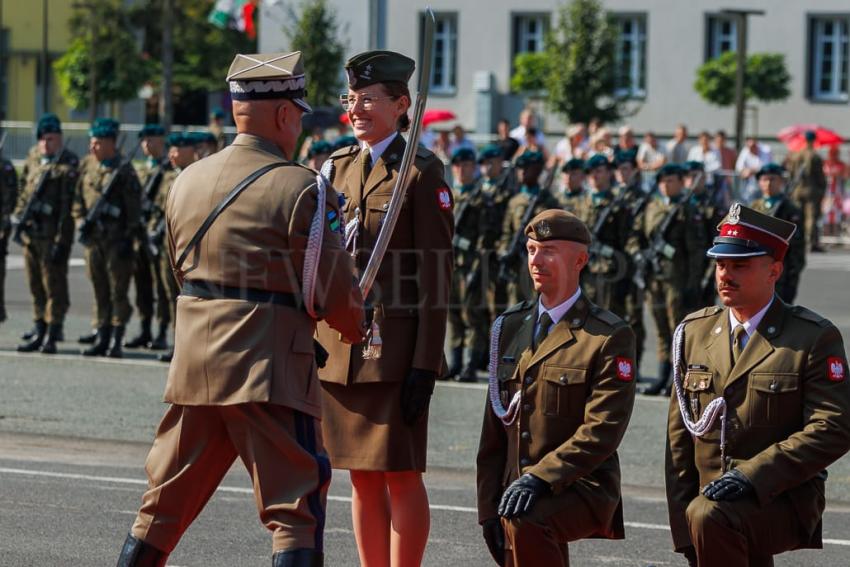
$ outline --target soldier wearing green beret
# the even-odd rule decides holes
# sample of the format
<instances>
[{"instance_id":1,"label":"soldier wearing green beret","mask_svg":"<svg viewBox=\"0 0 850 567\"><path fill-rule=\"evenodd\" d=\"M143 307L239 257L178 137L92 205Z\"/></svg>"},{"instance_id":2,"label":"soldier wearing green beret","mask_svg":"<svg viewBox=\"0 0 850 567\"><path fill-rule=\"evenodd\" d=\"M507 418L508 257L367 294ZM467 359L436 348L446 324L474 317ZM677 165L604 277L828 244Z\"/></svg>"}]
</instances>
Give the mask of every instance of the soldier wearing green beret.
<instances>
[{"instance_id":1,"label":"soldier wearing green beret","mask_svg":"<svg viewBox=\"0 0 850 567\"><path fill-rule=\"evenodd\" d=\"M0 322L6 321L7 316L5 305L5 293L6 257L8 250L8 242L11 231L11 225L10 216L14 208L18 190L18 179L16 170L11 162L0 157Z\"/></svg>"},{"instance_id":2,"label":"soldier wearing green beret","mask_svg":"<svg viewBox=\"0 0 850 567\"><path fill-rule=\"evenodd\" d=\"M637 269L645 282L647 294L657 333L658 380L643 392L654 396L668 390L672 366L670 348L673 331L688 311L699 299L706 238L704 221L684 194L684 169L676 164L666 164L659 171L657 178L659 193L653 196L637 218L625 250L639 261Z\"/></svg>"},{"instance_id":3,"label":"soldier wearing green beret","mask_svg":"<svg viewBox=\"0 0 850 567\"><path fill-rule=\"evenodd\" d=\"M562 187L557 196L559 202L562 209L571 213L576 214L579 203L583 197L585 190L584 186L586 178L584 160L576 158L572 158L565 163L561 168L562 178Z\"/></svg>"},{"instance_id":4,"label":"soldier wearing green beret","mask_svg":"<svg viewBox=\"0 0 850 567\"><path fill-rule=\"evenodd\" d=\"M528 151L517 157L515 164L518 182L520 186L519 192L509 200L503 222L499 247L500 255L499 277L508 280L507 292L509 304L515 304L533 297L533 285L527 270L524 268L526 256L524 230L531 218L546 209L558 208L558 200L549 190L541 188L539 181L544 165L544 157L540 152Z\"/></svg>"},{"instance_id":5,"label":"soldier wearing green beret","mask_svg":"<svg viewBox=\"0 0 850 567\"><path fill-rule=\"evenodd\" d=\"M148 347L154 350L166 349L166 336L170 318L165 288L156 268L156 258L151 256L145 245L145 235L141 230L150 218L152 204L160 190L165 172L170 166L166 156L165 139L166 131L161 125L151 123L144 126L139 132L140 146L146 160L135 169L142 189L142 219L140 225L140 232L134 240L135 264L133 278L136 294L135 305L140 318L140 333L123 343L126 348ZM159 325L156 338L152 333L152 322L154 315L154 306Z\"/></svg>"},{"instance_id":6,"label":"soldier wearing green beret","mask_svg":"<svg viewBox=\"0 0 850 567\"><path fill-rule=\"evenodd\" d=\"M46 354L56 353L56 342L63 340L63 322L70 304L68 289L68 261L73 239L74 224L71 215L71 204L78 177L79 160L75 154L64 147L61 123L55 114L47 113L40 118L36 131L38 142L29 152L20 177L20 192L14 214L24 249L25 270L33 302L34 328L22 336L26 342L18 346L18 352L30 352L38 350Z\"/></svg>"},{"instance_id":7,"label":"soldier wearing green beret","mask_svg":"<svg viewBox=\"0 0 850 567\"><path fill-rule=\"evenodd\" d=\"M307 153L307 166L317 171L321 169L322 165L328 158L333 151L331 144L324 140L320 140L311 143Z\"/></svg>"},{"instance_id":8,"label":"soldier wearing green beret","mask_svg":"<svg viewBox=\"0 0 850 567\"><path fill-rule=\"evenodd\" d=\"M88 230L88 234L83 234L88 275L93 287L95 298L93 323L97 330L97 337L93 345L81 353L86 356L107 356L120 359L123 355L122 348L125 328L132 315L132 309L128 297L128 290L134 267L133 240L138 233L141 221L141 189L137 175L131 163L124 161L116 142L119 126L118 122L110 119L97 119L90 129L90 157L83 166L75 191L72 213L82 231ZM89 224L88 215L93 209L102 213ZM106 190L111 182L112 186L107 196Z\"/></svg>"},{"instance_id":9,"label":"soldier wearing green beret","mask_svg":"<svg viewBox=\"0 0 850 567\"><path fill-rule=\"evenodd\" d=\"M796 224L797 228L790 240L788 250L783 259L783 271L776 285L776 293L785 303L792 304L796 297L800 277L806 263L806 250L805 229L803 213L784 192L785 182L785 169L780 165L773 163L767 163L757 172L756 177L762 196L750 205L755 211Z\"/></svg>"}]
</instances>

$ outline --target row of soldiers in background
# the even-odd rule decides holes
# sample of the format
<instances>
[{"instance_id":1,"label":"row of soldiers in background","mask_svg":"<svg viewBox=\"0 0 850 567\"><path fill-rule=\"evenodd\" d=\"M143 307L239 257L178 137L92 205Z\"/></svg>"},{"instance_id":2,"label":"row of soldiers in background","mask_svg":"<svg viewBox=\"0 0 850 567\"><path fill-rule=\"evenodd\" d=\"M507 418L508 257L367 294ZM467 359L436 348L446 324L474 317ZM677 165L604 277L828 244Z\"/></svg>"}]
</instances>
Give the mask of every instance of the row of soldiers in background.
<instances>
[{"instance_id":1,"label":"row of soldiers in background","mask_svg":"<svg viewBox=\"0 0 850 567\"><path fill-rule=\"evenodd\" d=\"M582 272L581 287L591 301L625 319L637 336L637 368L642 355L645 332L643 320L644 303L648 303L657 331L658 380L643 389L648 394L669 393L672 364L670 348L674 329L687 313L715 303L713 265L705 254L726 211L714 185L706 183L702 163L668 164L659 170L653 191L644 192L634 150L617 152L612 161L600 154L585 160L573 159L544 171L544 157L538 152L526 152L512 163L504 161L500 147L489 144L477 156L467 148L456 151L451 158L455 197L454 277L449 320L451 357L448 377L460 381L476 381L476 372L488 366L490 324L506 307L531 298L534 290L527 270L524 231L530 219L545 209L560 208L578 216L588 227L593 237L588 264ZM785 194L785 170L772 162L762 167L757 176L763 197L751 205L756 209L798 225L777 291L784 302L793 303L806 254L801 212ZM549 190L560 169L561 187Z\"/></svg>"},{"instance_id":2,"label":"row of soldiers in background","mask_svg":"<svg viewBox=\"0 0 850 567\"><path fill-rule=\"evenodd\" d=\"M78 229L78 240L85 248L86 272L92 284L95 298L92 333L79 338L79 342L92 345L81 353L87 356L122 357L122 346L167 350L167 328L173 324L177 290L164 248L164 206L168 191L180 171L198 159L217 151L218 142L213 133L167 133L160 125L146 125L139 133L139 143L126 160L118 141L119 123L110 119L97 119L90 128L90 153L81 160L64 147L61 124L57 116L48 113L37 122L37 143L30 151L18 180L12 167L3 169L2 219L9 219L3 225L1 267L4 263L8 238L23 246L25 271L33 301L34 327L23 335L18 352L56 353L56 343L64 339L64 320L69 307L68 266L76 225ZM127 294L131 279L136 283L136 306L141 319L141 334L124 342L125 329L133 311ZM137 171L131 162L140 147L146 159ZM154 337L150 331L155 307L160 332ZM0 314L5 316L0 295ZM160 357L170 361L169 353Z\"/></svg>"}]
</instances>

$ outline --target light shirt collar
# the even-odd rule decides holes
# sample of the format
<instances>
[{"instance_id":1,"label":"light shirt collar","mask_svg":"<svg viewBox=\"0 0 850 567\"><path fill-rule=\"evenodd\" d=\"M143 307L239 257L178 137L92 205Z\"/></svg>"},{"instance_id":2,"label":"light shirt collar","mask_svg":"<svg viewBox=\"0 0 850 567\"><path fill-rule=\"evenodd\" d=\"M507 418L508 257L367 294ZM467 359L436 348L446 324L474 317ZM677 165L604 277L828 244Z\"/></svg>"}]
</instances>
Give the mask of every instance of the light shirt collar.
<instances>
[{"instance_id":1,"label":"light shirt collar","mask_svg":"<svg viewBox=\"0 0 850 567\"><path fill-rule=\"evenodd\" d=\"M544 312L548 312L553 326L557 324L575 304L581 295L581 288L579 287L575 293L568 299L555 307L548 309L543 306L542 301L538 300L538 313L537 320L539 321Z\"/></svg>"},{"instance_id":2,"label":"light shirt collar","mask_svg":"<svg viewBox=\"0 0 850 567\"><path fill-rule=\"evenodd\" d=\"M733 340L735 332L738 326L743 326L746 333L746 337L742 339L742 348L745 347L749 339L755 331L768 310L774 301L773 296L770 301L763 308L747 321L743 323L739 322L733 313L733 309L729 309L730 333L730 340Z\"/></svg>"},{"instance_id":3,"label":"light shirt collar","mask_svg":"<svg viewBox=\"0 0 850 567\"><path fill-rule=\"evenodd\" d=\"M364 142L363 146L369 149L371 158L371 164L374 165L388 147L394 140L399 133L394 131L391 135L372 146L370 146Z\"/></svg>"}]
</instances>

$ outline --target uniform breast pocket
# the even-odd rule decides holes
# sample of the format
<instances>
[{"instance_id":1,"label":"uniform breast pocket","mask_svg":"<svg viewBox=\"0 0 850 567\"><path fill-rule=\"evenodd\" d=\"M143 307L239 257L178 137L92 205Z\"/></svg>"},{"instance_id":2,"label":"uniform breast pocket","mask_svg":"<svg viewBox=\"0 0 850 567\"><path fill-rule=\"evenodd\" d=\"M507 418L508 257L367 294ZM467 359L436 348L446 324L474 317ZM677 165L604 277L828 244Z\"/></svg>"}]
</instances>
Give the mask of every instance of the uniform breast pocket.
<instances>
[{"instance_id":1,"label":"uniform breast pocket","mask_svg":"<svg viewBox=\"0 0 850 567\"><path fill-rule=\"evenodd\" d=\"M584 402L587 370L555 365L544 365L542 371L542 402L544 415L552 417L565 417L581 410Z\"/></svg>"},{"instance_id":2,"label":"uniform breast pocket","mask_svg":"<svg viewBox=\"0 0 850 567\"><path fill-rule=\"evenodd\" d=\"M689 371L686 375L683 384L688 400L692 420L697 421L700 417L701 413L714 397L712 386L712 374L708 372L697 372Z\"/></svg>"},{"instance_id":3,"label":"uniform breast pocket","mask_svg":"<svg viewBox=\"0 0 850 567\"><path fill-rule=\"evenodd\" d=\"M748 396L749 400L748 406L749 420L750 425L756 427L768 427L780 425L783 419L799 415L801 410L801 405L799 399L799 376L794 373L773 373L769 372L759 373L754 372L750 375Z\"/></svg>"},{"instance_id":4,"label":"uniform breast pocket","mask_svg":"<svg viewBox=\"0 0 850 567\"><path fill-rule=\"evenodd\" d=\"M506 409L515 393L519 388L519 381L516 372L516 363L510 363L502 362L497 369L497 377L499 381L499 388L501 403Z\"/></svg>"}]
</instances>

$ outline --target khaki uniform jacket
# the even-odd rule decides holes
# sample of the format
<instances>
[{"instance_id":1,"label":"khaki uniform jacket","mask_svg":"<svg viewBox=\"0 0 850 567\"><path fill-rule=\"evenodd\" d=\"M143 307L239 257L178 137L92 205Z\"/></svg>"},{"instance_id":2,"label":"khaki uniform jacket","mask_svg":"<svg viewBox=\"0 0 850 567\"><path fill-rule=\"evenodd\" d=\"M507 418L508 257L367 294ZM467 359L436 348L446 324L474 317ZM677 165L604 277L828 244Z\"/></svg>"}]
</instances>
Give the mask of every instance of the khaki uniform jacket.
<instances>
[{"instance_id":1,"label":"khaki uniform jacket","mask_svg":"<svg viewBox=\"0 0 850 567\"><path fill-rule=\"evenodd\" d=\"M796 200L820 199L825 193L827 185L823 167L823 160L815 150L806 148L791 156L789 163L789 174L793 184L791 195Z\"/></svg>"},{"instance_id":2,"label":"khaki uniform jacket","mask_svg":"<svg viewBox=\"0 0 850 567\"><path fill-rule=\"evenodd\" d=\"M43 172L49 171L40 201L34 209L33 221L27 228L24 234L24 239L44 239L69 248L73 243L74 227L71 211L73 198L78 176L79 161L76 155L65 148L56 159L46 164L41 164L41 156L36 146L30 150L19 179L20 189L14 215L20 217L34 194Z\"/></svg>"},{"instance_id":3,"label":"khaki uniform jacket","mask_svg":"<svg viewBox=\"0 0 850 567\"><path fill-rule=\"evenodd\" d=\"M104 232L92 234L93 240L115 241L132 239L141 224L141 190L135 170L131 164L123 161L123 157L119 154L115 159L116 163L120 163L118 177L108 199L106 212L101 219ZM91 208L95 207L103 193L115 168L101 164L90 154L82 162L72 207L72 217L80 221L85 218Z\"/></svg>"},{"instance_id":4,"label":"khaki uniform jacket","mask_svg":"<svg viewBox=\"0 0 850 567\"><path fill-rule=\"evenodd\" d=\"M623 200L618 200L613 190L608 190L605 196L594 198L594 191L587 191L575 203L575 209L573 213L582 220L591 232L593 244L599 246L600 253L592 255L584 273L589 274L611 274L620 271L624 276L628 267L624 265L626 257L614 254L624 250L630 228L629 223L629 212ZM594 234L599 218L610 206L611 209L604 222Z\"/></svg>"},{"instance_id":5,"label":"khaki uniform jacket","mask_svg":"<svg viewBox=\"0 0 850 567\"><path fill-rule=\"evenodd\" d=\"M351 345L340 341L337 333L322 324L318 330L319 341L330 354L329 362L319 373L321 380L339 384L402 381L413 368L441 373L445 363L443 352L446 328L448 301L453 269L452 239L454 231L451 193L443 178L444 166L432 152L420 147L416 154L401 212L368 300L374 307L374 317L379 326L382 342L382 357L377 360L363 360L362 353L364 344ZM361 273L365 268L386 214L406 144L399 134L374 164L364 187L360 149L357 145L341 149L330 156L334 163L333 186L347 198L343 208L346 223L359 216L359 234L357 238L356 266Z\"/></svg>"},{"instance_id":6,"label":"khaki uniform jacket","mask_svg":"<svg viewBox=\"0 0 850 567\"><path fill-rule=\"evenodd\" d=\"M320 389L317 379L313 340L315 323L305 312L280 305L223 299L206 300L182 295L178 297L174 351L165 392L165 401L185 405L223 405L253 402L270 402L320 416ZM294 164L271 170L248 187L218 218L175 276L181 286L184 280L203 280L235 287L301 294L301 277L309 231L317 203L314 171ZM244 178L266 164L285 161L281 151L268 140L241 133L229 147L184 169L168 193L166 208L168 254L174 263L211 210ZM353 279L353 263L341 247L341 236L326 222L316 286L316 303L319 314L347 337L359 337L363 322L362 301ZM337 196L330 191L324 204L328 217L338 215Z\"/></svg>"},{"instance_id":7,"label":"khaki uniform jacket","mask_svg":"<svg viewBox=\"0 0 850 567\"><path fill-rule=\"evenodd\" d=\"M725 396L728 410L726 468L736 468L752 482L758 502L767 504L782 494L788 493L813 547L821 547L820 525L824 504L824 469L850 449L850 383L842 337L834 325L819 315L802 307L786 305L776 296L772 304L747 344L737 363L732 366L731 339L728 308L710 307L686 316L683 366L688 370L683 381L692 421L697 419L707 405L718 396ZM675 394L671 399L666 457L666 485L670 523L675 547L678 551L691 544L686 517L687 506L703 486L722 475L719 419L710 432L701 438L694 438L684 427Z\"/></svg>"},{"instance_id":8,"label":"khaki uniform jacket","mask_svg":"<svg viewBox=\"0 0 850 567\"><path fill-rule=\"evenodd\" d=\"M497 508L504 488L523 473L530 473L547 482L556 496L581 478L590 481L611 499L611 510L617 509L612 524L601 537L623 537L619 463L616 450L624 434L632 412L635 393L635 337L628 325L618 317L580 297L575 304L552 329L533 355L530 348L537 316L537 301L526 301L506 311L500 338L498 374L503 406L507 404L517 390L523 390L518 418L511 426L505 427L487 400L477 462L478 509L480 522L497 517ZM625 364L633 365L627 373Z\"/></svg>"}]
</instances>

